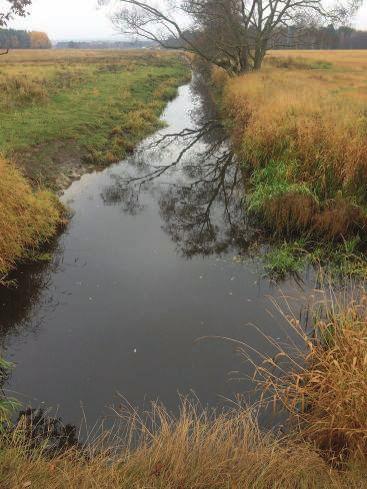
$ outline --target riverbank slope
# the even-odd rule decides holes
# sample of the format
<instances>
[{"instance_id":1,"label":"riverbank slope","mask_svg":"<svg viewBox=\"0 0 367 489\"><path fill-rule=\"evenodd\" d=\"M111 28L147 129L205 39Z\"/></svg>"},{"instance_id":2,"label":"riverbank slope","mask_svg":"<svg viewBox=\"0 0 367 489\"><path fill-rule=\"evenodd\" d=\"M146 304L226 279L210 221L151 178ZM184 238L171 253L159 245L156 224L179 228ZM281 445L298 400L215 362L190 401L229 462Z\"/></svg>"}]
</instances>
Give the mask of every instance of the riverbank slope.
<instances>
[{"instance_id":1,"label":"riverbank slope","mask_svg":"<svg viewBox=\"0 0 367 489\"><path fill-rule=\"evenodd\" d=\"M367 223L366 165L367 159L367 91L366 86L367 60L365 51L273 51L267 56L263 70L229 80L218 72L213 79L221 89L221 105L234 146L247 177L246 200L246 211L258 221L278 247L270 254L268 264L275 269L298 271L306 262L325 264L331 260L342 273L366 275Z\"/></svg>"},{"instance_id":2,"label":"riverbank slope","mask_svg":"<svg viewBox=\"0 0 367 489\"><path fill-rule=\"evenodd\" d=\"M168 101L176 95L178 86L190 78L188 67L177 55L163 52L130 51L36 50L15 50L0 58L0 85L3 95L0 102L0 126L1 170L3 177L0 205L2 209L0 224L0 278L5 276L19 260L27 258L40 245L54 236L63 217L62 207L49 191L59 192L84 173L98 169L122 159L146 136L158 128L161 124L159 117Z\"/></svg>"}]
</instances>

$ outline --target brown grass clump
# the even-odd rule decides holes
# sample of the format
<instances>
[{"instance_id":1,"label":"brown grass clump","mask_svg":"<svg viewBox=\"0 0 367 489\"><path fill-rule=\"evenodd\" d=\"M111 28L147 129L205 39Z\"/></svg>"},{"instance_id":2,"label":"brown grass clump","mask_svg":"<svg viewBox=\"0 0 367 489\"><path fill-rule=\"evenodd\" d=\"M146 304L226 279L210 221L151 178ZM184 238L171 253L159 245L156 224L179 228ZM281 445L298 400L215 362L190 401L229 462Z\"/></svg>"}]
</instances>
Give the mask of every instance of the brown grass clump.
<instances>
[{"instance_id":1,"label":"brown grass clump","mask_svg":"<svg viewBox=\"0 0 367 489\"><path fill-rule=\"evenodd\" d=\"M367 293L363 290L356 299L334 299L324 305L324 313L315 318L312 334L308 334L295 317L287 318L296 337L292 349L277 345L278 353L275 357L265 359L264 363L256 367L257 378L265 394L270 393L274 402L279 402L291 415L304 439L314 444L328 460L335 464L361 462L365 464L367 459Z\"/></svg>"},{"instance_id":2,"label":"brown grass clump","mask_svg":"<svg viewBox=\"0 0 367 489\"><path fill-rule=\"evenodd\" d=\"M312 196L303 194L291 193L287 193L278 197L265 201L263 212L266 224L270 228L283 235L297 235L308 230L312 224L315 215L318 210L318 205Z\"/></svg>"},{"instance_id":3,"label":"brown grass clump","mask_svg":"<svg viewBox=\"0 0 367 489\"><path fill-rule=\"evenodd\" d=\"M214 67L212 68L211 77L211 81L215 88L219 90L222 90L230 78L228 74L225 70L218 67Z\"/></svg>"},{"instance_id":4,"label":"brown grass clump","mask_svg":"<svg viewBox=\"0 0 367 489\"><path fill-rule=\"evenodd\" d=\"M62 223L62 212L61 205L51 192L41 190L33 191L25 179L16 168L0 157L0 277L8 273L19 259L23 258L29 250L33 250L52 237L56 233L57 227Z\"/></svg>"},{"instance_id":5,"label":"brown grass clump","mask_svg":"<svg viewBox=\"0 0 367 489\"><path fill-rule=\"evenodd\" d=\"M359 233L363 236L367 230L367 215L361 208L349 202L342 198L331 199L321 206L311 195L291 192L264 201L263 216L266 226L273 230L279 235L291 237L299 236L305 233L329 241L339 241L354 236Z\"/></svg>"},{"instance_id":6,"label":"brown grass clump","mask_svg":"<svg viewBox=\"0 0 367 489\"><path fill-rule=\"evenodd\" d=\"M367 230L367 215L361 208L354 205L341 198L337 198L328 202L324 209L318 213L315 214L312 220L312 229L314 233L328 240L334 240L351 236L361 233L361 235L365 235Z\"/></svg>"},{"instance_id":7,"label":"brown grass clump","mask_svg":"<svg viewBox=\"0 0 367 489\"><path fill-rule=\"evenodd\" d=\"M19 430L2 443L0 462L0 479L2 486L8 489L23 487L52 488L145 489L194 489L253 488L259 489L338 488L339 477L331 472L317 452L301 441L279 440L272 435L261 432L251 411L240 409L213 417L207 412L200 411L184 401L179 418L173 418L162 408L155 406L149 418L145 422L136 414L129 418L127 432L123 439L118 440L119 447L116 451L107 450L98 442L83 451L71 449L62 454L47 458L43 449L29 451L27 443Z\"/></svg>"},{"instance_id":8,"label":"brown grass clump","mask_svg":"<svg viewBox=\"0 0 367 489\"><path fill-rule=\"evenodd\" d=\"M35 103L41 103L47 101L48 97L48 91L45 82L32 80L26 76L8 76L4 75L0 81L0 89L2 96L1 104L9 109L10 108Z\"/></svg>"}]
</instances>

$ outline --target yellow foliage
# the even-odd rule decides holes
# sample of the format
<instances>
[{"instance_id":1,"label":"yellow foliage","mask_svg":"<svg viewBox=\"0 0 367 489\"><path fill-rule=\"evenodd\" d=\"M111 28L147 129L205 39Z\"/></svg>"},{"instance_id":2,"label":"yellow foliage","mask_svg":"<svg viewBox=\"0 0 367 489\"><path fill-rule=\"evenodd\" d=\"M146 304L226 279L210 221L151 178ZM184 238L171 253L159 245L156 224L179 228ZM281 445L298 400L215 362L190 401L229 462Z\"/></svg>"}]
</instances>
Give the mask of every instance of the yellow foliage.
<instances>
[{"instance_id":1,"label":"yellow foliage","mask_svg":"<svg viewBox=\"0 0 367 489\"><path fill-rule=\"evenodd\" d=\"M29 34L31 46L32 49L48 49L52 47L50 40L47 34L43 32L33 31L29 33Z\"/></svg>"}]
</instances>

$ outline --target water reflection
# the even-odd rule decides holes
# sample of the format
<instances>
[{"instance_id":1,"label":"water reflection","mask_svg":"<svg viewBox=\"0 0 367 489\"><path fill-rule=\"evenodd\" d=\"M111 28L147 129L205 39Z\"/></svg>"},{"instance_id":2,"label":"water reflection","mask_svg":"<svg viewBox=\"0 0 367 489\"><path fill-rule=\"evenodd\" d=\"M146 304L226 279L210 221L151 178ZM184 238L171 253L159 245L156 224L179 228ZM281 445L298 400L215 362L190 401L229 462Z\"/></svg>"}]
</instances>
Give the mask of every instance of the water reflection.
<instances>
[{"instance_id":1,"label":"water reflection","mask_svg":"<svg viewBox=\"0 0 367 489\"><path fill-rule=\"evenodd\" d=\"M257 323L266 334L283 338L284 334L275 319L267 314L268 294L275 293L268 281L259 280L258 268L250 260L240 265L233 259L239 252L246 253L257 235L247 223L243 210L241 173L210 103L200 101L187 85L180 89L179 97L168 106L163 118L168 126L142 145L132 158L102 172L86 175L65 192L64 199L76 211L67 232L60 237L58 253L52 263L26 268L18 278L18 288L3 292L1 298L1 340L6 349L6 357L17 363L8 385L26 405L60 407L62 418L75 424L80 423L82 401L92 425L119 392L135 406L143 408L152 400L159 399L172 411L178 409L178 393L195 392L203 405L220 406L228 399L253 387L250 381L243 383L228 382L228 372L247 370L241 358L235 355L233 345L219 340L198 342L197 338L225 336L244 340L261 352L268 352L269 345L247 325ZM284 293L299 296L299 289L292 280L283 285Z\"/></svg>"},{"instance_id":2,"label":"water reflection","mask_svg":"<svg viewBox=\"0 0 367 489\"><path fill-rule=\"evenodd\" d=\"M43 317L47 310L51 310L56 308L60 301L52 293L52 279L54 274L62 267L63 257L63 249L58 238L48 245L47 254L53 259L29 263L22 264L15 272L9 274L8 279L12 286L6 287L2 287L0 291L0 302L2 314L0 316L0 342L3 348L5 347L4 341L9 335L16 336L31 332L35 333L40 325L43 321ZM38 314L41 303L45 309L43 315ZM44 297L45 290L51 291Z\"/></svg>"},{"instance_id":3,"label":"water reflection","mask_svg":"<svg viewBox=\"0 0 367 489\"><path fill-rule=\"evenodd\" d=\"M126 175L115 175L113 184L106 186L101 194L105 205L119 205L122 211L134 216L146 209L143 202L145 193L154 194L158 203L164 229L176 245L178 252L188 258L198 255L224 254L233 251L244 253L250 249L256 237L256 231L249 224L244 212L243 191L243 177L240 166L229 146L226 133L212 108L206 92L201 93L200 104L191 115L192 126L183 129L175 133L163 132L140 148L131 162ZM197 83L195 87L203 88ZM146 161L151 162L148 167Z\"/></svg>"}]
</instances>

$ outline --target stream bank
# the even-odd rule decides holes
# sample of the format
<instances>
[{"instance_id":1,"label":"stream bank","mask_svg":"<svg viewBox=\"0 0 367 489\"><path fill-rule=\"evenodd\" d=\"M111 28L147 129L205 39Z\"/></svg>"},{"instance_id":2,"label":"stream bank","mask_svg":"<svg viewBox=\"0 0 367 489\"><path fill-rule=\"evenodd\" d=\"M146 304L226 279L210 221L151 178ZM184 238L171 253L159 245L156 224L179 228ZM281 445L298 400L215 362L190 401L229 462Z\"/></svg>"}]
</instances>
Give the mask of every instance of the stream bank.
<instances>
[{"instance_id":1,"label":"stream bank","mask_svg":"<svg viewBox=\"0 0 367 489\"><path fill-rule=\"evenodd\" d=\"M18 282L18 288L1 291L1 330L4 356L17 364L7 386L25 404L58 407L63 418L76 424L80 421L80 402L85 406L89 421L107 413L105 407L112 404L118 392L141 409L153 399L160 399L167 408L174 411L179 405L178 394L195 393L203 404L215 407L225 404L227 399L251 390L251 381L233 382L231 377L241 379L246 368L234 345L218 340L197 340L203 337L247 338L257 349L266 351L269 346L250 324L261 326L263 333L283 337L284 333L274 317L268 314L269 296L284 294L297 300L309 294L308 277L300 289L299 280L291 279L283 283L280 293L268 279L263 280L261 266L247 254L252 244L240 198L242 189L237 166L228 156L227 146L219 129L209 130L211 115L204 107L202 99L188 84L179 89L179 96L166 107L162 120L167 127L141 144L132 157L101 172L85 175L64 192L62 201L73 209L74 215L66 231L55 245L54 259L50 262L22 267L14 277ZM157 178L145 178L151 171L164 170ZM197 133L201 137L192 145ZM308 298L299 302L307 305Z\"/></svg>"}]
</instances>

